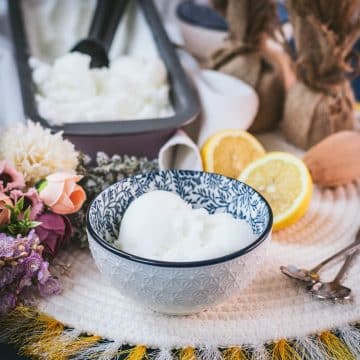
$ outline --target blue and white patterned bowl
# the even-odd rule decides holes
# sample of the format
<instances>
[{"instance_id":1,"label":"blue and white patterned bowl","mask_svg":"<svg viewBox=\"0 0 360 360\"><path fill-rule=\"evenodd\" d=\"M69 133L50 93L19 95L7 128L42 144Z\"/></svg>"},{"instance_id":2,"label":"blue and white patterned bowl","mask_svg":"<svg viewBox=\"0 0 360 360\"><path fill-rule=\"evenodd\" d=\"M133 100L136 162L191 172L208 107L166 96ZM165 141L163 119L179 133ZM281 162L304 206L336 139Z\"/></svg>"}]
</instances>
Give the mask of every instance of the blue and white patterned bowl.
<instances>
[{"instance_id":1,"label":"blue and white patterned bowl","mask_svg":"<svg viewBox=\"0 0 360 360\"><path fill-rule=\"evenodd\" d=\"M249 186L236 180L219 175L193 171L170 170L153 173L143 174L121 180L100 193L90 206L87 217L87 231L91 252L99 269L121 293L136 302L159 312L170 314L188 314L195 313L220 303L239 293L251 282L264 260L271 235L272 221L272 213L269 205L261 195ZM238 219L244 219L250 224L258 238L248 246L226 256L208 260L188 262L167 262L141 258L113 247L112 243L118 236L122 216L132 201L143 194L157 189L170 191L176 193L195 208L203 207L211 214L218 212L228 212Z\"/></svg>"}]
</instances>

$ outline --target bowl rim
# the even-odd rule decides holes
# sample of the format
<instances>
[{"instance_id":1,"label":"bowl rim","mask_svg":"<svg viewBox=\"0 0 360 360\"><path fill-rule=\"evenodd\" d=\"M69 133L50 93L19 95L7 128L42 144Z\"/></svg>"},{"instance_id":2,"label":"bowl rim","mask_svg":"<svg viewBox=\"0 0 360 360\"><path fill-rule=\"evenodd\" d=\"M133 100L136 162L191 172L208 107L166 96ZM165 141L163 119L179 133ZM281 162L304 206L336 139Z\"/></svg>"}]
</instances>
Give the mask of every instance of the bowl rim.
<instances>
[{"instance_id":1,"label":"bowl rim","mask_svg":"<svg viewBox=\"0 0 360 360\"><path fill-rule=\"evenodd\" d=\"M134 175L120 180L102 191L93 199L88 207L86 215L86 230L97 243L110 252L120 257L134 262L158 267L181 268L189 268L213 265L226 262L242 256L252 251L264 242L271 234L273 222L273 212L267 200L259 192L249 185L239 180L218 174L201 171L187 170L180 170L173 169L169 170L164 170L154 171L147 173ZM191 261L170 261L156 260L142 257L126 252L115 247L110 244L98 235L93 228L90 221L90 210L97 198L111 187L122 182L127 181L132 177L153 174L159 174L165 172L174 172L186 174L195 174L200 173L214 175L218 176L238 182L250 188L258 194L268 209L269 213L269 220L264 230L255 240L245 247L226 255L220 257L203 260Z\"/></svg>"},{"instance_id":2,"label":"bowl rim","mask_svg":"<svg viewBox=\"0 0 360 360\"><path fill-rule=\"evenodd\" d=\"M177 5L175 9L175 13L177 20L181 23L189 25L196 28L201 29L208 30L215 33L228 34L229 30L228 26L214 25L210 26L202 24L187 18L182 12L183 7L189 5L194 5L192 0L188 0L181 2ZM209 11L214 11L212 12L217 13L215 9L210 8ZM201 7L203 6L201 5L197 5ZM224 21L226 25L226 20L224 20Z\"/></svg>"}]
</instances>

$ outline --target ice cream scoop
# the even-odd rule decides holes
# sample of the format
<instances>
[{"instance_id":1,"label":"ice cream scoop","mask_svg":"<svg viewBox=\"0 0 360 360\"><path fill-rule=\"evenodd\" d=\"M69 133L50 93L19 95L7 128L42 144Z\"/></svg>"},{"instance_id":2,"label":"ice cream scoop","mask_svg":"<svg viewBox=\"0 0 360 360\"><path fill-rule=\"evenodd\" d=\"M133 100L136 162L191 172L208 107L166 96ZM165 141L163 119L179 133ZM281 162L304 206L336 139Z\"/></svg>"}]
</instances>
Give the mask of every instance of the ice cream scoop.
<instances>
[{"instance_id":1,"label":"ice cream scoop","mask_svg":"<svg viewBox=\"0 0 360 360\"><path fill-rule=\"evenodd\" d=\"M112 42L113 37L119 22L126 8L129 1L125 0L110 1L106 0L98 0L97 5L95 9L88 36L88 38L80 40L71 50L73 52L78 52L89 55L92 59L90 64L91 68L97 67L98 68L109 66L108 52Z\"/></svg>"}]
</instances>

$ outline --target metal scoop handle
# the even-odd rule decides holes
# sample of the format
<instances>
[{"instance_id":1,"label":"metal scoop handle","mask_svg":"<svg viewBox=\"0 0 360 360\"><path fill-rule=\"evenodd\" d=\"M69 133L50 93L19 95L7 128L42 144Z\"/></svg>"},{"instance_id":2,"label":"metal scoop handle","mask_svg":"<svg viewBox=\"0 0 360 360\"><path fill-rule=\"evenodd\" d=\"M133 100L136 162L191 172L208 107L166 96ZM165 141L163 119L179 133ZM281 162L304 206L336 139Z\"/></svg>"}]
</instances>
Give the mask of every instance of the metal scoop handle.
<instances>
[{"instance_id":1,"label":"metal scoop handle","mask_svg":"<svg viewBox=\"0 0 360 360\"><path fill-rule=\"evenodd\" d=\"M120 20L130 0L98 0L90 27L88 37L99 42L103 44L104 48L108 51L110 49L114 34L118 26Z\"/></svg>"}]
</instances>

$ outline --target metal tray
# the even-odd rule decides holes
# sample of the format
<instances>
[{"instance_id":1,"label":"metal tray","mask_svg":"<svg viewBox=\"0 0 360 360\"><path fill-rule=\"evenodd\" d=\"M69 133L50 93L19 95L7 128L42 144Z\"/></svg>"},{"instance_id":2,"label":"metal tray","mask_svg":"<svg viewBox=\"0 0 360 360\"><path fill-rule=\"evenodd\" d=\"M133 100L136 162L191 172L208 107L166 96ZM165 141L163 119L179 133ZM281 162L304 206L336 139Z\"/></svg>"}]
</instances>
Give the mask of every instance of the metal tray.
<instances>
[{"instance_id":1,"label":"metal tray","mask_svg":"<svg viewBox=\"0 0 360 360\"><path fill-rule=\"evenodd\" d=\"M133 0L138 2L151 31L159 53L167 69L170 83L170 97L175 114L171 117L147 119L73 123L62 126L51 126L44 118L39 115L35 99L36 87L32 80L32 73L28 63L31 54L25 31L23 15L21 9L21 0L8 0L9 15L22 94L24 110L27 117L54 131L63 131L64 136L72 141L78 149L92 155L98 151L106 151L109 155L113 153L156 157L160 148L171 136L177 129L193 121L198 115L200 110L199 101L195 90L186 75L180 63L176 53L164 29L159 16L152 0Z\"/></svg>"}]
</instances>

